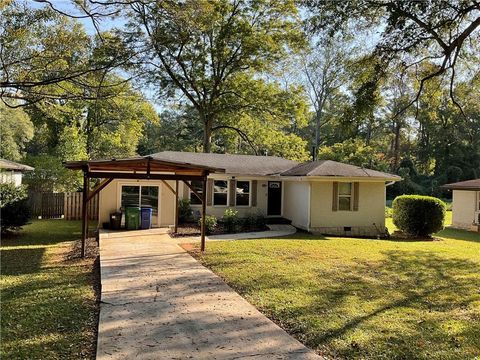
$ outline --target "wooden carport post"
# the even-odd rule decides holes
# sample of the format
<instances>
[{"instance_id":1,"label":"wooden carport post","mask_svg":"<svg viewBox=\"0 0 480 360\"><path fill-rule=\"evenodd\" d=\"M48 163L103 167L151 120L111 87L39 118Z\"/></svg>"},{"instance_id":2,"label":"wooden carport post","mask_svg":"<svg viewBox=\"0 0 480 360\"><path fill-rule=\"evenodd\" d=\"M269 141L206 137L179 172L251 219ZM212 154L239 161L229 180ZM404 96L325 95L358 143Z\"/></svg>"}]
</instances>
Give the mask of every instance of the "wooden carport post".
<instances>
[{"instance_id":1,"label":"wooden carport post","mask_svg":"<svg viewBox=\"0 0 480 360\"><path fill-rule=\"evenodd\" d=\"M201 251L204 252L205 250L205 230L206 206L206 200L207 182L207 178L205 175L202 180L202 200L201 198L202 204L202 211L201 232Z\"/></svg>"},{"instance_id":2,"label":"wooden carport post","mask_svg":"<svg viewBox=\"0 0 480 360\"><path fill-rule=\"evenodd\" d=\"M89 183L89 179L87 175L88 170L84 169L83 172L84 177L83 177L82 212L82 229L81 252L81 257L84 258L85 256L86 239L88 234L88 214L87 210Z\"/></svg>"},{"instance_id":3,"label":"wooden carport post","mask_svg":"<svg viewBox=\"0 0 480 360\"><path fill-rule=\"evenodd\" d=\"M175 180L175 211L174 228L174 232L177 233L178 231L178 226L179 208L179 199L178 195L179 187L179 181L177 180Z\"/></svg>"}]
</instances>

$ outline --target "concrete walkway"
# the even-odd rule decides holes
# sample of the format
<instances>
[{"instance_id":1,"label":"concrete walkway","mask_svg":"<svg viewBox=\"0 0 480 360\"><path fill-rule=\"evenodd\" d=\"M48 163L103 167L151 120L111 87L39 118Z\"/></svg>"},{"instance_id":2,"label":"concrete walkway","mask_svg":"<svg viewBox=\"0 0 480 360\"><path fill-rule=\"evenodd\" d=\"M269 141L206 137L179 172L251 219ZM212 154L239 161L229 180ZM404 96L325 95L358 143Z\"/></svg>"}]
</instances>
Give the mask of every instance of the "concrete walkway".
<instances>
[{"instance_id":1,"label":"concrete walkway","mask_svg":"<svg viewBox=\"0 0 480 360\"><path fill-rule=\"evenodd\" d=\"M181 248L166 234L152 234L145 236L129 236L125 232L123 236L101 236L100 245L102 287L102 300L99 325L97 359L311 359L321 358L297 341L263 315L209 270L200 264Z\"/></svg>"},{"instance_id":2,"label":"concrete walkway","mask_svg":"<svg viewBox=\"0 0 480 360\"><path fill-rule=\"evenodd\" d=\"M251 232L237 233L217 235L211 235L206 237L206 241L220 241L239 240L258 239L262 239L278 237L286 236L294 234L297 230L294 226L285 224L278 224L274 225L267 225L270 229L265 231ZM177 243L191 243L200 242L200 236L196 236L190 237L182 237L176 238Z\"/></svg>"}]
</instances>

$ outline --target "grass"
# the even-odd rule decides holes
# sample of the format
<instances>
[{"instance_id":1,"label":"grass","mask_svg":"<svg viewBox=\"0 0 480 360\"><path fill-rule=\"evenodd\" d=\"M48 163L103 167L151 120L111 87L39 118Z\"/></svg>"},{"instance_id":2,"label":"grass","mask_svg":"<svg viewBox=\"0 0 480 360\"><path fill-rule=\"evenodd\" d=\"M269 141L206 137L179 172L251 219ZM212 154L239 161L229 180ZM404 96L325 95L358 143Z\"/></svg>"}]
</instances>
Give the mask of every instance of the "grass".
<instances>
[{"instance_id":1,"label":"grass","mask_svg":"<svg viewBox=\"0 0 480 360\"><path fill-rule=\"evenodd\" d=\"M72 249L72 241L80 238L80 222L60 220L38 220L27 226L16 236L2 240L1 253L1 339L2 343L0 357L6 359L94 359L96 335L96 301L93 286L93 259L79 260L66 260L66 256Z\"/></svg>"},{"instance_id":2,"label":"grass","mask_svg":"<svg viewBox=\"0 0 480 360\"><path fill-rule=\"evenodd\" d=\"M480 235L459 230L448 229L436 234L440 241L400 241L323 237L299 233L286 238L263 240L249 240L209 243L205 255L196 255L203 263L225 279L228 283L264 313L308 346L327 358L356 359L476 359L480 354Z\"/></svg>"}]
</instances>

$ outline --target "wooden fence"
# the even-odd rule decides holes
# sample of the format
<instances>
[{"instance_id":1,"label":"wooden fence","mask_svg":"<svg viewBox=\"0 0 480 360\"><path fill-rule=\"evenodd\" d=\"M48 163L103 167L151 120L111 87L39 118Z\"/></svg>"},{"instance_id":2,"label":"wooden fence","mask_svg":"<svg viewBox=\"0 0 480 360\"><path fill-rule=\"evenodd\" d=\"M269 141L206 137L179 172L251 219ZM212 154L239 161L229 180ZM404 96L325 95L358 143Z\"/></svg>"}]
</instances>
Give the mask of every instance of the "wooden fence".
<instances>
[{"instance_id":1,"label":"wooden fence","mask_svg":"<svg viewBox=\"0 0 480 360\"><path fill-rule=\"evenodd\" d=\"M68 220L80 220L82 212L82 202L83 192L64 193L45 193L29 192L29 201L32 217L45 219L60 218L64 218ZM90 200L88 207L88 216L90 220L94 220L98 219L98 207L99 203L98 194Z\"/></svg>"},{"instance_id":2,"label":"wooden fence","mask_svg":"<svg viewBox=\"0 0 480 360\"><path fill-rule=\"evenodd\" d=\"M65 212L64 210L65 219L70 220L80 220L82 215L82 206L83 192L75 192L73 193L65 193L64 206ZM89 201L87 212L88 210L88 216L90 220L94 220L98 219L98 212L99 198L98 194Z\"/></svg>"}]
</instances>

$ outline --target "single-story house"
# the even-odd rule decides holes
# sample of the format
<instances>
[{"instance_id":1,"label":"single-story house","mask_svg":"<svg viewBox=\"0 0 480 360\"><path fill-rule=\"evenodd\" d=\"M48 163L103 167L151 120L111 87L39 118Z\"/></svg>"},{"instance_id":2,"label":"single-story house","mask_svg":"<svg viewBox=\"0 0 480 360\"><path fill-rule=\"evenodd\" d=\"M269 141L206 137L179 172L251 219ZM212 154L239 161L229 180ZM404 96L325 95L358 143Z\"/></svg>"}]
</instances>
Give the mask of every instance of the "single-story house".
<instances>
[{"instance_id":1,"label":"single-story house","mask_svg":"<svg viewBox=\"0 0 480 360\"><path fill-rule=\"evenodd\" d=\"M0 183L14 183L16 187L22 184L23 173L26 171L33 171L34 168L24 164L18 163L4 159L0 159Z\"/></svg>"},{"instance_id":2,"label":"single-story house","mask_svg":"<svg viewBox=\"0 0 480 360\"><path fill-rule=\"evenodd\" d=\"M333 161L323 160L300 164L294 161L272 156L259 156L165 151L148 156L155 160L181 164L189 164L223 170L220 172L210 171L206 184L206 213L220 218L227 208L235 208L241 217L253 213L260 213L268 217L288 219L296 227L312 232L337 235L375 236L385 231L385 215L386 185L401 180L399 176ZM109 215L122 207L148 205L153 207L153 226L170 226L174 224L176 209L174 190L176 182L171 180L121 179L113 179L99 194L99 224L109 221ZM200 213L201 202L191 188L199 194L203 193L203 183L199 181L190 181L190 187L180 182L178 190L179 198L189 199L194 212Z\"/></svg>"},{"instance_id":3,"label":"single-story house","mask_svg":"<svg viewBox=\"0 0 480 360\"><path fill-rule=\"evenodd\" d=\"M473 179L475 180L470 180L443 185L443 187L452 190L452 227L475 231L480 231L480 179Z\"/></svg>"}]
</instances>

